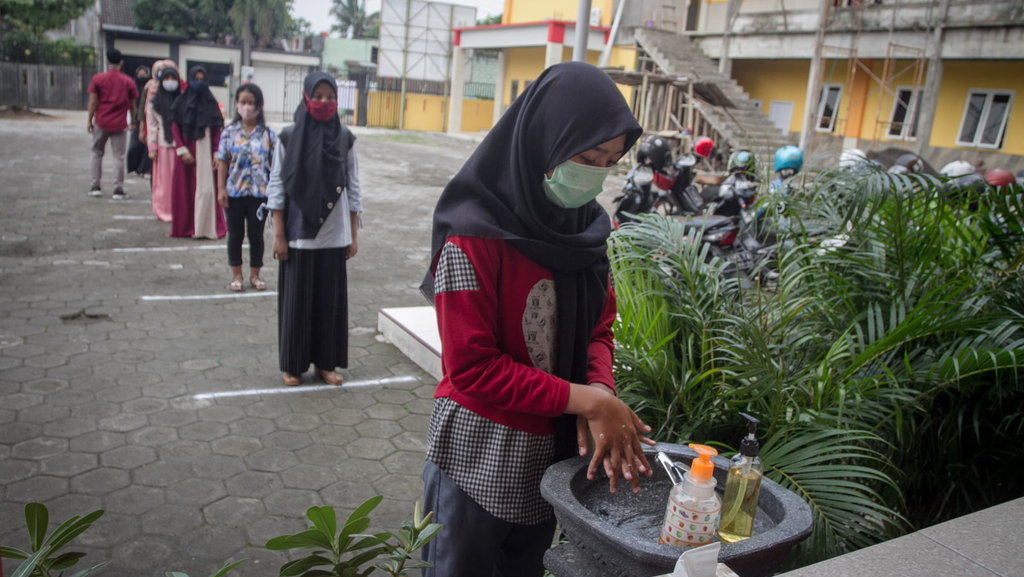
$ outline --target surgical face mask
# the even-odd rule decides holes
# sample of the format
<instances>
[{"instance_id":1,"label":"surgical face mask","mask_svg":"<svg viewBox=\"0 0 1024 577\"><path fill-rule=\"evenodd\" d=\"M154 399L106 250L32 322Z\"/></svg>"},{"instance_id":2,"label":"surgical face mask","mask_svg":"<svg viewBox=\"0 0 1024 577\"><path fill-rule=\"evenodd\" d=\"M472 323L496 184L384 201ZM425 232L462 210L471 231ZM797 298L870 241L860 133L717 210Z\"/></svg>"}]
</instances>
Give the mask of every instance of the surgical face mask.
<instances>
[{"instance_id":1,"label":"surgical face mask","mask_svg":"<svg viewBox=\"0 0 1024 577\"><path fill-rule=\"evenodd\" d=\"M189 87L194 90L202 90L206 89L209 85L207 81L201 80L194 80L189 83Z\"/></svg>"},{"instance_id":2,"label":"surgical face mask","mask_svg":"<svg viewBox=\"0 0 1024 577\"><path fill-rule=\"evenodd\" d=\"M307 109L312 117L321 122L326 122L332 119L337 113L337 101L320 101L306 98L306 104Z\"/></svg>"},{"instance_id":3,"label":"surgical face mask","mask_svg":"<svg viewBox=\"0 0 1024 577\"><path fill-rule=\"evenodd\" d=\"M175 79L166 79L161 82L163 89L167 91L172 92L177 91L179 87L179 82Z\"/></svg>"},{"instance_id":4,"label":"surgical face mask","mask_svg":"<svg viewBox=\"0 0 1024 577\"><path fill-rule=\"evenodd\" d=\"M554 170L550 178L544 177L543 185L547 198L553 203L564 208L578 208L595 199L603 189L603 183L613 167L598 167L581 164L569 160L557 166Z\"/></svg>"},{"instance_id":5,"label":"surgical face mask","mask_svg":"<svg viewBox=\"0 0 1024 577\"><path fill-rule=\"evenodd\" d=\"M239 116L244 120L253 120L258 116L258 112L254 104L238 104L237 109Z\"/></svg>"}]
</instances>

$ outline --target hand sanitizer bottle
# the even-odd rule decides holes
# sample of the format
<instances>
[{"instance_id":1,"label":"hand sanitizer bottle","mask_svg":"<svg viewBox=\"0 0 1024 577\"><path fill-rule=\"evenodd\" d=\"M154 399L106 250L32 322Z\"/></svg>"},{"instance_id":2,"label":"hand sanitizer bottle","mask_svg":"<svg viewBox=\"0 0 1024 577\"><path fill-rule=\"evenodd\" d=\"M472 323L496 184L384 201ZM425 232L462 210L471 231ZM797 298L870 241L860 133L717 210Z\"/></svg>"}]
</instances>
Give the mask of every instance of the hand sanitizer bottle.
<instances>
[{"instance_id":1,"label":"hand sanitizer bottle","mask_svg":"<svg viewBox=\"0 0 1024 577\"><path fill-rule=\"evenodd\" d=\"M749 538L752 533L756 514L763 469L762 463L758 457L759 447L756 431L759 420L744 413L740 413L747 421L748 433L742 440L739 454L733 457L725 485L721 525L719 529L719 537L726 542L734 542Z\"/></svg>"},{"instance_id":2,"label":"hand sanitizer bottle","mask_svg":"<svg viewBox=\"0 0 1024 577\"><path fill-rule=\"evenodd\" d=\"M714 467L711 457L718 453L715 449L706 445L689 444L699 455L692 461L690 471L683 475L683 481L677 484L671 489L659 542L679 546L699 546L714 542L721 508L721 501L715 491L716 481L713 475Z\"/></svg>"}]
</instances>

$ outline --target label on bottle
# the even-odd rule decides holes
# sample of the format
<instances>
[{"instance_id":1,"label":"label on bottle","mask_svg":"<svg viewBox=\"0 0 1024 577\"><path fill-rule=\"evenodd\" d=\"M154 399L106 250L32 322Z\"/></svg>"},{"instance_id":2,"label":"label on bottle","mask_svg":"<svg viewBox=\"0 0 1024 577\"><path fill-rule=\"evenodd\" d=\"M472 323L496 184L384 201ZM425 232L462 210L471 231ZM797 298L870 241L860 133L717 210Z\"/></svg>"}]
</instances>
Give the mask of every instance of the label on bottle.
<instances>
[{"instance_id":1,"label":"label on bottle","mask_svg":"<svg viewBox=\"0 0 1024 577\"><path fill-rule=\"evenodd\" d=\"M674 492L670 495L659 543L681 546L700 546L713 542L720 515L720 505L716 499L709 499L697 501L685 496L680 498Z\"/></svg>"}]
</instances>

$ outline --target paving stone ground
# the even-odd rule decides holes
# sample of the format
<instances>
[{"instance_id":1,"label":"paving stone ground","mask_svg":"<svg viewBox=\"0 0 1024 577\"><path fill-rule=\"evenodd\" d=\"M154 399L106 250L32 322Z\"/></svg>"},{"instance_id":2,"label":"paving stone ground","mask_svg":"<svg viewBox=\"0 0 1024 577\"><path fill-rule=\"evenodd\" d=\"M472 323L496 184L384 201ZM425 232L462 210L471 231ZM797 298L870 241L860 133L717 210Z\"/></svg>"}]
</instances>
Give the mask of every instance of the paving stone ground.
<instances>
[{"instance_id":1,"label":"paving stone ground","mask_svg":"<svg viewBox=\"0 0 1024 577\"><path fill-rule=\"evenodd\" d=\"M223 242L168 238L168 225L151 219L147 181L130 175L127 202L110 200L110 158L105 159L104 198L88 198L89 141L83 112L54 112L46 118L0 118L0 384L0 544L27 548L22 508L31 500L47 504L54 521L104 508L106 515L78 539L75 549L89 553L76 569L111 560L102 575L110 577L161 576L172 570L204 577L230 559L248 558L235 575L272 577L288 556L261 548L269 537L302 530L307 507L330 504L345 514L373 494L386 497L374 516L376 528L398 529L420 495L423 440L435 382L377 334L379 308L422 304L417 287L428 260L430 216L439 191L472 151L474 141L433 134L356 130L365 207L359 254L350 264L350 368L343 373L350 385L339 388L316 386L309 374L302 388L283 388L277 368L276 297L249 290L237 299L226 289L230 279ZM264 277L274 292L278 273L268 246ZM4 561L5 575L14 572L14 562ZM221 297L168 301L168 297Z\"/></svg>"}]
</instances>

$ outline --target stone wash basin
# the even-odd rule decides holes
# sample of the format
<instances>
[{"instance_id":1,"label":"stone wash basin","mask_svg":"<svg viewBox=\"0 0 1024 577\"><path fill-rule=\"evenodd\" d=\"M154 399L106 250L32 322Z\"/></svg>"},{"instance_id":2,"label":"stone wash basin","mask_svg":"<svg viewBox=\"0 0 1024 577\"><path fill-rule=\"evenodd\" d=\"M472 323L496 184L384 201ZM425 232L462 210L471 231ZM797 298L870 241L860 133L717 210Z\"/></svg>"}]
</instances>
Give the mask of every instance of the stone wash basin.
<instances>
[{"instance_id":1,"label":"stone wash basin","mask_svg":"<svg viewBox=\"0 0 1024 577\"><path fill-rule=\"evenodd\" d=\"M693 450L680 445L660 444L646 453L655 475L641 479L642 492L635 494L621 484L618 494L609 494L607 480L591 482L586 479L586 468L590 457L576 457L552 465L545 473L541 484L542 495L553 507L559 524L568 540L547 552L544 566L558 577L582 577L599 576L650 577L671 573L684 548L660 544L658 539L671 484L670 478L654 457L659 449L674 460L688 464L697 456ZM773 575L794 546L810 534L812 525L811 510L807 503L794 493L765 478L762 484L753 534L751 538L735 543L722 543L719 559L742 577L759 577ZM730 462L722 457L714 457L717 483L720 497Z\"/></svg>"}]
</instances>

